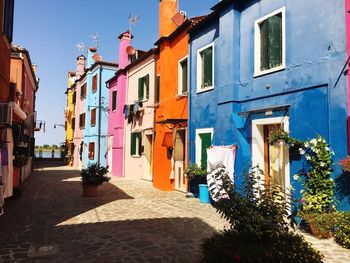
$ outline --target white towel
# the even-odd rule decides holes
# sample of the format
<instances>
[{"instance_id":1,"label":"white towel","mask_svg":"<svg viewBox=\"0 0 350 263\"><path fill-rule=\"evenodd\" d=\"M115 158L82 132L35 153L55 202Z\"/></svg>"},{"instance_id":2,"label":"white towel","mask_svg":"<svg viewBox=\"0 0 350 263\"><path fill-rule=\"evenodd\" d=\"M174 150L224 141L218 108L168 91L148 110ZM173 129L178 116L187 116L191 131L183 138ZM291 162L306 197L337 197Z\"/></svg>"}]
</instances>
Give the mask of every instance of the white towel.
<instances>
[{"instance_id":1,"label":"white towel","mask_svg":"<svg viewBox=\"0 0 350 263\"><path fill-rule=\"evenodd\" d=\"M211 146L213 147L207 149L207 172L209 172L214 169L220 164L222 164L226 169L232 182L234 181L234 166L236 151L236 147L215 146Z\"/></svg>"}]
</instances>

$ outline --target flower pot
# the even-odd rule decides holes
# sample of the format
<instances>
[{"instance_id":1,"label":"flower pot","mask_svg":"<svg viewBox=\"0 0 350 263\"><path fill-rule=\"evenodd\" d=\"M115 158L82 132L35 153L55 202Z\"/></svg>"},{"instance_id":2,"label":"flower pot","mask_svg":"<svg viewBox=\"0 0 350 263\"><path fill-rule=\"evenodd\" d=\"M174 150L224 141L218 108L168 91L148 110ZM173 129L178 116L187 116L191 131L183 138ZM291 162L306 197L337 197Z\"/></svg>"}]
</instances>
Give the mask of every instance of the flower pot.
<instances>
[{"instance_id":1,"label":"flower pot","mask_svg":"<svg viewBox=\"0 0 350 263\"><path fill-rule=\"evenodd\" d=\"M83 184L83 196L86 197L93 197L97 196L97 193L98 185L93 185Z\"/></svg>"},{"instance_id":2,"label":"flower pot","mask_svg":"<svg viewBox=\"0 0 350 263\"><path fill-rule=\"evenodd\" d=\"M313 224L314 223L309 223L310 231L310 233L314 236L318 238L325 239L331 238L333 235L333 233L331 231L327 232L321 232L318 227Z\"/></svg>"},{"instance_id":3,"label":"flower pot","mask_svg":"<svg viewBox=\"0 0 350 263\"><path fill-rule=\"evenodd\" d=\"M207 184L199 184L199 198L201 203L210 203L210 197Z\"/></svg>"}]
</instances>

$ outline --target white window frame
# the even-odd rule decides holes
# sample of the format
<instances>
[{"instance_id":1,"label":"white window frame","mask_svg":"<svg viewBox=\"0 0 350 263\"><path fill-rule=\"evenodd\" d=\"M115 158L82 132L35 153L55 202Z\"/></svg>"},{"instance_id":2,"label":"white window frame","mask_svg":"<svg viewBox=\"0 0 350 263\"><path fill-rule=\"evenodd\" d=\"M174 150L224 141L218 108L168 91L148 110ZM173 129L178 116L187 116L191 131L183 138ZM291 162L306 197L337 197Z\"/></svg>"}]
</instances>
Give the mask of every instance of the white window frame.
<instances>
[{"instance_id":1,"label":"white window frame","mask_svg":"<svg viewBox=\"0 0 350 263\"><path fill-rule=\"evenodd\" d=\"M215 63L215 47L214 42L211 43L197 50L197 87L196 92L199 93L214 89L215 77L214 73L215 71L215 67L214 69ZM205 88L201 88L202 71L201 68L201 57L200 53L204 50L210 47L211 47L212 47L212 86L210 86Z\"/></svg>"},{"instance_id":2,"label":"white window frame","mask_svg":"<svg viewBox=\"0 0 350 263\"><path fill-rule=\"evenodd\" d=\"M179 60L178 63L178 96L183 96L188 94L189 84L189 62L188 55L186 55L186 56ZM187 60L187 90L186 92L182 92L183 87L182 84L183 80L182 69L181 63L186 60Z\"/></svg>"},{"instance_id":3,"label":"white window frame","mask_svg":"<svg viewBox=\"0 0 350 263\"><path fill-rule=\"evenodd\" d=\"M255 45L254 46L254 77L255 77L285 69L286 65L285 60L286 62L286 42L285 11L285 7L283 7L270 13L256 20L255 19L254 41ZM260 24L267 19L280 13L281 13L282 17L282 65L269 69L265 70L261 70L261 53Z\"/></svg>"},{"instance_id":4,"label":"white window frame","mask_svg":"<svg viewBox=\"0 0 350 263\"><path fill-rule=\"evenodd\" d=\"M135 148L136 153L130 156L133 158L140 158L142 154L140 151L140 149L142 145L142 143L140 146L140 140L137 135L136 137ZM140 134L141 139L143 137L143 133L140 131L132 131L131 134ZM132 141L132 136L130 138ZM130 142L130 146L131 148L131 144Z\"/></svg>"},{"instance_id":5,"label":"white window frame","mask_svg":"<svg viewBox=\"0 0 350 263\"><path fill-rule=\"evenodd\" d=\"M201 160L200 156L201 152L201 140L200 135L203 134L207 133L211 133L211 140L213 139L214 129L212 128L199 128L201 129L196 129L195 145L196 149L195 150L196 158L196 163L199 167L201 164Z\"/></svg>"},{"instance_id":6,"label":"white window frame","mask_svg":"<svg viewBox=\"0 0 350 263\"><path fill-rule=\"evenodd\" d=\"M259 165L260 168L264 169L264 135L263 126L266 125L279 124L283 124L284 131L289 132L289 119L289 116L268 118L252 120L252 139L251 143L252 155L252 167ZM289 193L291 184L290 183L290 167L289 154L286 154L285 165L285 181L286 193Z\"/></svg>"}]
</instances>

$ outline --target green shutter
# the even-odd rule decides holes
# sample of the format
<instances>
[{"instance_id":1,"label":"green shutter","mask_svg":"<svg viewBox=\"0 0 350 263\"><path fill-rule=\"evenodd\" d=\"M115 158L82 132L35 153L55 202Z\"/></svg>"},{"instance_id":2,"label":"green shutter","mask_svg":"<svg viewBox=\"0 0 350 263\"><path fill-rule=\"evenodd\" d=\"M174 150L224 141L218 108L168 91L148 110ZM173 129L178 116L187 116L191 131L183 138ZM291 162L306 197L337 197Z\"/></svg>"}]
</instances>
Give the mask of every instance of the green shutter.
<instances>
[{"instance_id":1,"label":"green shutter","mask_svg":"<svg viewBox=\"0 0 350 263\"><path fill-rule=\"evenodd\" d=\"M142 134L140 131L138 134L137 132L138 140L138 155L141 155L142 153Z\"/></svg>"},{"instance_id":2,"label":"green shutter","mask_svg":"<svg viewBox=\"0 0 350 263\"><path fill-rule=\"evenodd\" d=\"M203 51L203 58L204 62L203 67L204 65L203 74L203 82L204 80L203 87L205 87L203 88L212 86L213 72L212 73L213 67L213 49L211 46Z\"/></svg>"},{"instance_id":3,"label":"green shutter","mask_svg":"<svg viewBox=\"0 0 350 263\"><path fill-rule=\"evenodd\" d=\"M156 85L155 89L156 87L155 92L155 103L159 103L160 95L160 76L157 76L156 79L156 83L155 87Z\"/></svg>"},{"instance_id":4,"label":"green shutter","mask_svg":"<svg viewBox=\"0 0 350 263\"><path fill-rule=\"evenodd\" d=\"M144 98L144 82L143 78L139 78L138 83L138 98L139 100L143 100Z\"/></svg>"},{"instance_id":5,"label":"green shutter","mask_svg":"<svg viewBox=\"0 0 350 263\"><path fill-rule=\"evenodd\" d=\"M201 139L201 167L204 169L208 168L207 167L207 149L210 145L211 147L211 133L205 133L200 135Z\"/></svg>"},{"instance_id":6,"label":"green shutter","mask_svg":"<svg viewBox=\"0 0 350 263\"><path fill-rule=\"evenodd\" d=\"M146 98L149 99L149 74L147 74L144 78L144 80L146 88Z\"/></svg>"},{"instance_id":7,"label":"green shutter","mask_svg":"<svg viewBox=\"0 0 350 263\"><path fill-rule=\"evenodd\" d=\"M272 68L278 66L282 64L282 19L281 14L270 17L267 21L268 27L268 40L269 62L269 68Z\"/></svg>"},{"instance_id":8,"label":"green shutter","mask_svg":"<svg viewBox=\"0 0 350 263\"><path fill-rule=\"evenodd\" d=\"M269 62L268 55L268 23L265 19L260 25L260 70L264 70L268 69Z\"/></svg>"},{"instance_id":9,"label":"green shutter","mask_svg":"<svg viewBox=\"0 0 350 263\"><path fill-rule=\"evenodd\" d=\"M187 59L185 60L181 63L182 73L182 93L184 93L188 91L188 86L187 88L188 84L188 61Z\"/></svg>"},{"instance_id":10,"label":"green shutter","mask_svg":"<svg viewBox=\"0 0 350 263\"><path fill-rule=\"evenodd\" d=\"M131 143L130 152L131 156L135 155L136 153L136 133L131 133Z\"/></svg>"}]
</instances>

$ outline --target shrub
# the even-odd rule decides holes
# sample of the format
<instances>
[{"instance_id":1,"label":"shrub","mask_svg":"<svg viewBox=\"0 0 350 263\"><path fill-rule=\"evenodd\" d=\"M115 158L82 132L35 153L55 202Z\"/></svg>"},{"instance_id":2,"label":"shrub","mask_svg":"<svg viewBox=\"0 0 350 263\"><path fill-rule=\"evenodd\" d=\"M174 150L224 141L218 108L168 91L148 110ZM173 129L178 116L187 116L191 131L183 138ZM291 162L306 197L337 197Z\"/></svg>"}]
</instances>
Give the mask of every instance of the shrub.
<instances>
[{"instance_id":1,"label":"shrub","mask_svg":"<svg viewBox=\"0 0 350 263\"><path fill-rule=\"evenodd\" d=\"M229 262L251 262L253 263L278 262L282 263L287 262L301 263L308 262L317 263L322 262L322 255L317 251L301 236L289 231L290 227L294 227L295 222L294 219L296 212L289 214L292 206L289 195L278 186L270 183L265 184L263 174L259 167L254 167L244 177L244 182L242 190L234 187L228 176L223 177L223 190L229 197L225 198L218 196L219 200L215 205L219 214L230 222L230 229L217 233L212 237L205 240L201 246L202 256L201 262L206 263L218 262L222 263Z\"/></svg>"},{"instance_id":2,"label":"shrub","mask_svg":"<svg viewBox=\"0 0 350 263\"><path fill-rule=\"evenodd\" d=\"M350 249L350 211L341 213L338 226L337 227L335 233L335 241L344 247Z\"/></svg>"},{"instance_id":3,"label":"shrub","mask_svg":"<svg viewBox=\"0 0 350 263\"><path fill-rule=\"evenodd\" d=\"M303 263L307 262L312 263L321 263L323 257L319 252L312 248L310 244L304 240L303 236L289 232L280 233L274 238L264 237L264 239L253 234L241 233L237 233L231 229L215 234L212 238L208 239L201 245L202 254L201 263L228 263L239 262L243 263L247 262L256 263L291 263Z\"/></svg>"},{"instance_id":4,"label":"shrub","mask_svg":"<svg viewBox=\"0 0 350 263\"><path fill-rule=\"evenodd\" d=\"M308 222L310 226L310 230L313 235L319 238L329 238L333 235L335 227L337 224L339 220L339 214L338 212L326 213L304 213L302 212L298 214L300 214L302 218Z\"/></svg>"},{"instance_id":5,"label":"shrub","mask_svg":"<svg viewBox=\"0 0 350 263\"><path fill-rule=\"evenodd\" d=\"M91 185L99 185L110 180L110 177L107 176L108 170L106 167L101 166L96 163L92 164L91 163L88 167L81 170L81 176L82 184Z\"/></svg>"},{"instance_id":6,"label":"shrub","mask_svg":"<svg viewBox=\"0 0 350 263\"><path fill-rule=\"evenodd\" d=\"M339 161L339 164L343 170L343 171L348 172L350 172L350 156L348 156L344 158Z\"/></svg>"}]
</instances>

